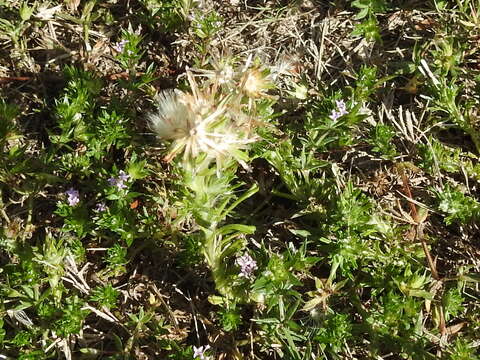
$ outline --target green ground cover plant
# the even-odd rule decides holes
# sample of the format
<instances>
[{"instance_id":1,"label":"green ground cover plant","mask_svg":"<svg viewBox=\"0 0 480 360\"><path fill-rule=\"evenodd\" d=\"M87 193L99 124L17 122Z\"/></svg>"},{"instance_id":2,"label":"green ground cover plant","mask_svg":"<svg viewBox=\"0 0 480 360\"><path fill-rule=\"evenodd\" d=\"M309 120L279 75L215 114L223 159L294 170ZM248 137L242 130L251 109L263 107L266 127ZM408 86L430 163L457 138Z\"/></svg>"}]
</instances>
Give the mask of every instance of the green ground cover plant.
<instances>
[{"instance_id":1,"label":"green ground cover plant","mask_svg":"<svg viewBox=\"0 0 480 360\"><path fill-rule=\"evenodd\" d=\"M472 360L480 358L480 242L480 164L480 62L480 2L473 0L390 1L384 0L327 1L65 0L0 0L0 359L297 359L413 359Z\"/></svg>"}]
</instances>

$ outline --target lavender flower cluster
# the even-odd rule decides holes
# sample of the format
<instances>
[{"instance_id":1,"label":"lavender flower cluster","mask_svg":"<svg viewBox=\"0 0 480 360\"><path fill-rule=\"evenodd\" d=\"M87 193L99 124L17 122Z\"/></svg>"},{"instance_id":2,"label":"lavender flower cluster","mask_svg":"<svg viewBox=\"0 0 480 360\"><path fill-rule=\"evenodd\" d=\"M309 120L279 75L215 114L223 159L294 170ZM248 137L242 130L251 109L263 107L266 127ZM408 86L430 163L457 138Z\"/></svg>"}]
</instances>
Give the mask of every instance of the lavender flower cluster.
<instances>
[{"instance_id":1,"label":"lavender flower cluster","mask_svg":"<svg viewBox=\"0 0 480 360\"><path fill-rule=\"evenodd\" d=\"M119 175L117 178L113 177L109 178L108 181L112 186L116 186L119 190L127 188L126 184L124 183L130 179L130 175L126 174L122 169L119 173Z\"/></svg>"},{"instance_id":2,"label":"lavender flower cluster","mask_svg":"<svg viewBox=\"0 0 480 360\"><path fill-rule=\"evenodd\" d=\"M116 186L119 190L127 188L126 182L130 180L130 175L126 174L123 170L121 170L118 177L111 177L107 180L111 186ZM67 201L70 206L76 206L80 202L79 191L72 187L65 192L67 196ZM95 210L99 212L104 212L107 208L105 202L101 202L96 204Z\"/></svg>"},{"instance_id":3,"label":"lavender flower cluster","mask_svg":"<svg viewBox=\"0 0 480 360\"><path fill-rule=\"evenodd\" d=\"M197 348L196 346L193 346L194 353L193 356L194 359L207 360L208 358L205 353L211 347L208 345L204 346L201 346Z\"/></svg>"},{"instance_id":4,"label":"lavender flower cluster","mask_svg":"<svg viewBox=\"0 0 480 360\"><path fill-rule=\"evenodd\" d=\"M337 109L332 111L331 115L329 116L332 120L336 120L342 116L347 115L348 113L348 111L346 109L346 105L344 101L342 100L336 100L336 103Z\"/></svg>"},{"instance_id":5,"label":"lavender flower cluster","mask_svg":"<svg viewBox=\"0 0 480 360\"><path fill-rule=\"evenodd\" d=\"M253 276L253 272L257 269L257 264L256 262L249 254L245 253L244 255L239 257L236 260L236 264L241 267L240 268L240 275L241 277L250 278Z\"/></svg>"},{"instance_id":6,"label":"lavender flower cluster","mask_svg":"<svg viewBox=\"0 0 480 360\"><path fill-rule=\"evenodd\" d=\"M79 191L74 189L73 187L68 190L64 193L69 197L67 199L68 203L70 206L74 206L78 204L80 200L79 195Z\"/></svg>"},{"instance_id":7,"label":"lavender flower cluster","mask_svg":"<svg viewBox=\"0 0 480 360\"><path fill-rule=\"evenodd\" d=\"M113 47L114 49L115 50L120 53L124 51L126 45L127 45L129 41L125 39L122 40L114 45Z\"/></svg>"}]
</instances>

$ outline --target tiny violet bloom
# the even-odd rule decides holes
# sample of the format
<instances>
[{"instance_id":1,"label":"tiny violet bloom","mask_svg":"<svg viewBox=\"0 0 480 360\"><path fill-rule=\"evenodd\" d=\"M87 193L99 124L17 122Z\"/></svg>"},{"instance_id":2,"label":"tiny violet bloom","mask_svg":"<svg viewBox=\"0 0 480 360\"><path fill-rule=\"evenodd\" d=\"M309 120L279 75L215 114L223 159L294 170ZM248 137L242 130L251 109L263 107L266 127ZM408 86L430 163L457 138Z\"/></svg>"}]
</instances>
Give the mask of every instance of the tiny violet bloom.
<instances>
[{"instance_id":1,"label":"tiny violet bloom","mask_svg":"<svg viewBox=\"0 0 480 360\"><path fill-rule=\"evenodd\" d=\"M346 109L346 105L344 101L342 100L336 100L337 112L336 110L332 110L330 117L332 120L336 120L342 116L343 116L349 113L348 112Z\"/></svg>"},{"instance_id":2,"label":"tiny violet bloom","mask_svg":"<svg viewBox=\"0 0 480 360\"><path fill-rule=\"evenodd\" d=\"M109 184L112 186L116 186L117 182L117 179L113 177L110 177L108 180Z\"/></svg>"},{"instance_id":3,"label":"tiny violet bloom","mask_svg":"<svg viewBox=\"0 0 480 360\"><path fill-rule=\"evenodd\" d=\"M208 356L205 355L205 352L211 347L208 345L204 346L201 346L197 348L198 347L193 346L194 354L193 353L193 358L196 359L204 360L208 359Z\"/></svg>"},{"instance_id":4,"label":"tiny violet bloom","mask_svg":"<svg viewBox=\"0 0 480 360\"><path fill-rule=\"evenodd\" d=\"M72 187L64 193L68 196L68 198L67 200L70 206L74 206L78 204L80 200L79 197L79 192Z\"/></svg>"},{"instance_id":5,"label":"tiny violet bloom","mask_svg":"<svg viewBox=\"0 0 480 360\"><path fill-rule=\"evenodd\" d=\"M120 53L124 51L126 45L129 41L124 39L119 42L117 42L113 47L115 51L120 52Z\"/></svg>"},{"instance_id":6,"label":"tiny violet bloom","mask_svg":"<svg viewBox=\"0 0 480 360\"><path fill-rule=\"evenodd\" d=\"M119 189L124 189L128 187L124 184L124 182L129 180L130 179L130 175L126 174L123 170L119 172L119 174L118 178L116 178L112 177L108 179L108 181L111 186L115 186Z\"/></svg>"},{"instance_id":7,"label":"tiny violet bloom","mask_svg":"<svg viewBox=\"0 0 480 360\"><path fill-rule=\"evenodd\" d=\"M116 186L119 189L123 189L127 188L127 187L121 179L113 179L113 181L110 181L110 178L109 181L112 186Z\"/></svg>"},{"instance_id":8,"label":"tiny violet bloom","mask_svg":"<svg viewBox=\"0 0 480 360\"><path fill-rule=\"evenodd\" d=\"M102 212L106 210L107 208L105 203L103 202L99 203L97 203L96 206L95 210L99 212Z\"/></svg>"},{"instance_id":9,"label":"tiny violet bloom","mask_svg":"<svg viewBox=\"0 0 480 360\"><path fill-rule=\"evenodd\" d=\"M130 179L130 175L126 174L122 169L119 173L119 177L118 177L122 182L124 181L128 181Z\"/></svg>"},{"instance_id":10,"label":"tiny violet bloom","mask_svg":"<svg viewBox=\"0 0 480 360\"><path fill-rule=\"evenodd\" d=\"M257 264L255 260L253 260L251 256L246 253L242 256L236 259L236 264L241 267L240 268L240 275L241 277L250 278L252 277L253 273L257 268Z\"/></svg>"},{"instance_id":11,"label":"tiny violet bloom","mask_svg":"<svg viewBox=\"0 0 480 360\"><path fill-rule=\"evenodd\" d=\"M336 102L337 108L340 110L338 111L344 115L348 113L346 109L346 105L344 101L342 100L337 100Z\"/></svg>"},{"instance_id":12,"label":"tiny violet bloom","mask_svg":"<svg viewBox=\"0 0 480 360\"><path fill-rule=\"evenodd\" d=\"M116 185L118 189L123 189L127 188L127 185L124 184L123 181L118 180Z\"/></svg>"}]
</instances>

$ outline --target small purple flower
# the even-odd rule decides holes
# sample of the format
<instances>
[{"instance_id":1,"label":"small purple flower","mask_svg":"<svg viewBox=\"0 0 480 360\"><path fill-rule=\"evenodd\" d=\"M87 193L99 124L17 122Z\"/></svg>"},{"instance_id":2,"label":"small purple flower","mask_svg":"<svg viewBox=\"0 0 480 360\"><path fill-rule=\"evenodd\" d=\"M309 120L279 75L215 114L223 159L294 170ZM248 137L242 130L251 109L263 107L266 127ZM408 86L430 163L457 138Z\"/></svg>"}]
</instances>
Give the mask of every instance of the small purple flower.
<instances>
[{"instance_id":1,"label":"small purple flower","mask_svg":"<svg viewBox=\"0 0 480 360\"><path fill-rule=\"evenodd\" d=\"M196 359L204 360L208 359L208 356L205 355L205 352L211 347L208 345L204 346L201 346L197 348L198 347L193 346L194 354L193 353L193 358Z\"/></svg>"},{"instance_id":2,"label":"small purple flower","mask_svg":"<svg viewBox=\"0 0 480 360\"><path fill-rule=\"evenodd\" d=\"M342 116L343 116L349 113L347 111L345 102L342 100L336 100L336 104L338 111L334 110L332 110L330 117L332 120L336 120Z\"/></svg>"},{"instance_id":3,"label":"small purple flower","mask_svg":"<svg viewBox=\"0 0 480 360\"><path fill-rule=\"evenodd\" d=\"M130 175L126 174L122 169L119 173L119 177L118 177L122 182L124 181L128 181L130 179Z\"/></svg>"},{"instance_id":4,"label":"small purple flower","mask_svg":"<svg viewBox=\"0 0 480 360\"><path fill-rule=\"evenodd\" d=\"M109 181L112 186L116 186L119 190L127 188L127 187L121 179L110 178Z\"/></svg>"},{"instance_id":5,"label":"small purple flower","mask_svg":"<svg viewBox=\"0 0 480 360\"><path fill-rule=\"evenodd\" d=\"M253 273L257 268L257 264L255 260L253 260L251 256L249 254L245 253L244 255L239 257L236 260L236 264L241 267L240 268L240 274L239 274L241 277L250 278L252 277Z\"/></svg>"},{"instance_id":6,"label":"small purple flower","mask_svg":"<svg viewBox=\"0 0 480 360\"><path fill-rule=\"evenodd\" d=\"M99 203L97 203L95 209L96 211L101 212L105 211L107 208L105 203L103 202Z\"/></svg>"},{"instance_id":7,"label":"small purple flower","mask_svg":"<svg viewBox=\"0 0 480 360\"><path fill-rule=\"evenodd\" d=\"M108 179L108 181L111 186L116 186L119 190L124 189L128 187L124 184L124 182L129 180L130 179L130 175L126 174L122 169L119 173L119 174L118 178L116 178L112 177Z\"/></svg>"},{"instance_id":8,"label":"small purple flower","mask_svg":"<svg viewBox=\"0 0 480 360\"><path fill-rule=\"evenodd\" d=\"M126 45L129 41L124 39L119 42L116 43L113 47L113 49L120 53L124 51Z\"/></svg>"},{"instance_id":9,"label":"small purple flower","mask_svg":"<svg viewBox=\"0 0 480 360\"><path fill-rule=\"evenodd\" d=\"M67 200L70 206L74 206L78 204L80 200L79 197L79 192L72 187L64 193L68 196L68 198Z\"/></svg>"},{"instance_id":10,"label":"small purple flower","mask_svg":"<svg viewBox=\"0 0 480 360\"><path fill-rule=\"evenodd\" d=\"M346 105L344 101L342 100L336 100L337 109L338 108L340 113L344 114L344 115L348 113L348 111L346 109Z\"/></svg>"},{"instance_id":11,"label":"small purple flower","mask_svg":"<svg viewBox=\"0 0 480 360\"><path fill-rule=\"evenodd\" d=\"M116 186L117 182L117 179L113 177L110 177L108 180L109 184L112 186Z\"/></svg>"}]
</instances>

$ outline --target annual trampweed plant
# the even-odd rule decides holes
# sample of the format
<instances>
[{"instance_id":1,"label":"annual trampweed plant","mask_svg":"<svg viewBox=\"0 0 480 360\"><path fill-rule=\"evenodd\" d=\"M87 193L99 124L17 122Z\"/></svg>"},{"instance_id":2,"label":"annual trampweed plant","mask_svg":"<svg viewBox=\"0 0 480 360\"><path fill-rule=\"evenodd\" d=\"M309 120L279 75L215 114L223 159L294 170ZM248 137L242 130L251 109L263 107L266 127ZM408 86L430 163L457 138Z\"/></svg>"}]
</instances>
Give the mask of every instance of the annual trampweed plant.
<instances>
[{"instance_id":1,"label":"annual trampweed plant","mask_svg":"<svg viewBox=\"0 0 480 360\"><path fill-rule=\"evenodd\" d=\"M258 190L255 185L239 194L244 185L235 180L239 164L244 171L250 171L248 148L252 143L261 139L257 129L272 126L267 122L275 99L266 92L274 87L271 70L250 57L245 64L239 64L233 59L223 59L213 62L211 69L187 70L186 74L189 91L167 90L160 93L156 99L157 111L148 115L150 126L160 140L170 142L168 153L163 159L168 162L173 161L180 175L179 185L183 187L185 196L182 200L185 211L183 215L185 219L192 217L203 234L201 245L206 262L211 269L218 291L226 297L231 297L236 277L238 282L242 277L249 278L256 267L255 260L248 255L241 255L247 243L247 236L254 232L255 227L241 224L224 224L238 204L254 194ZM240 268L235 277L228 264L237 256L236 266Z\"/></svg>"}]
</instances>

